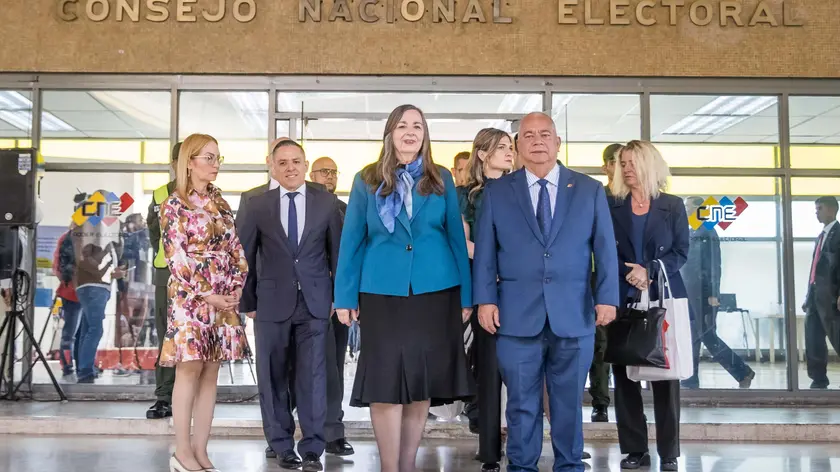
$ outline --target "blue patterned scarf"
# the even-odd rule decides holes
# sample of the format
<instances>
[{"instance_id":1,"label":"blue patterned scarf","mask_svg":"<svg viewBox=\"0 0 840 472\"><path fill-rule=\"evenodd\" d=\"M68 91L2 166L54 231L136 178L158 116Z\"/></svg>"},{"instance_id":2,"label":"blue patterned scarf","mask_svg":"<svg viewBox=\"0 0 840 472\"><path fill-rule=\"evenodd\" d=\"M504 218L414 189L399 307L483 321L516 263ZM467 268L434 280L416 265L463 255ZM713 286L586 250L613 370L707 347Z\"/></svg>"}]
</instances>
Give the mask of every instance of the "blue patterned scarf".
<instances>
[{"instance_id":1,"label":"blue patterned scarf","mask_svg":"<svg viewBox=\"0 0 840 472\"><path fill-rule=\"evenodd\" d=\"M385 197L381 195L384 186L384 182L380 185L375 194L378 214L383 224L389 233L393 233L395 228L395 221L404 204L409 220L412 216L412 190L416 181L422 176L424 169L422 156L418 156L417 159L403 167L396 168L396 187L394 191Z\"/></svg>"}]
</instances>

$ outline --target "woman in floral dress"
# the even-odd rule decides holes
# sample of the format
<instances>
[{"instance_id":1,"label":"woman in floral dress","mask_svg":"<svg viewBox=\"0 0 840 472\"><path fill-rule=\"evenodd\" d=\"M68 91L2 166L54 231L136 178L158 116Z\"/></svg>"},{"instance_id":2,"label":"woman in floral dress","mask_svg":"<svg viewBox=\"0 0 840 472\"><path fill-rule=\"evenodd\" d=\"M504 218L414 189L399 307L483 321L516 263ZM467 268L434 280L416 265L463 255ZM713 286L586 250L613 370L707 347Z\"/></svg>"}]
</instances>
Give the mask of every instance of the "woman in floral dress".
<instances>
[{"instance_id":1,"label":"woman in floral dress","mask_svg":"<svg viewBox=\"0 0 840 472\"><path fill-rule=\"evenodd\" d=\"M177 366L173 396L173 418L176 436L176 450L170 461L171 472L215 471L206 451L216 400L217 381L220 362L242 359L250 355L246 335L237 308L248 269L240 242L235 233L233 213L219 190L211 182L215 180L222 162L217 141L209 135L193 134L184 141L179 152L176 190L161 207L160 218L164 250L171 273L168 286L170 300L167 331L159 361L165 367ZM194 423L194 436L190 436L190 423Z\"/></svg>"}]
</instances>

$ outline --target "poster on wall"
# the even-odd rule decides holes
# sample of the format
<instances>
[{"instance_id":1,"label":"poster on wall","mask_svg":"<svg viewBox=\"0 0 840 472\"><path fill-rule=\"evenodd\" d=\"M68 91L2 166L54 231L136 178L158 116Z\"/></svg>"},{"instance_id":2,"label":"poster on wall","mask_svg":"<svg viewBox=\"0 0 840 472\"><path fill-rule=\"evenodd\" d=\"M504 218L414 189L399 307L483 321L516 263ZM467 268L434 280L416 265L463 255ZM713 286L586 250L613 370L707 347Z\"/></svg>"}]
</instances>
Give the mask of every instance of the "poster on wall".
<instances>
[{"instance_id":1,"label":"poster on wall","mask_svg":"<svg viewBox=\"0 0 840 472\"><path fill-rule=\"evenodd\" d=\"M38 269L51 269L53 264L53 258L60 236L69 230L66 226L51 226L39 225L37 229L36 263Z\"/></svg>"}]
</instances>

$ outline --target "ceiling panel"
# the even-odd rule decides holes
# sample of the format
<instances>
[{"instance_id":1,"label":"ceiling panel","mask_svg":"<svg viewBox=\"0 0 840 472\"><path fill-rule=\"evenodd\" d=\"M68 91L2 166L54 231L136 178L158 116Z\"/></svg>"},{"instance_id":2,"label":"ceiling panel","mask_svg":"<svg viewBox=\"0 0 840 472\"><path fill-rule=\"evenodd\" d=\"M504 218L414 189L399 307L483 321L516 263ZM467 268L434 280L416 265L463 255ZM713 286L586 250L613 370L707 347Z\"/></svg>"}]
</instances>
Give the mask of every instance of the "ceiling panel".
<instances>
[{"instance_id":1,"label":"ceiling panel","mask_svg":"<svg viewBox=\"0 0 840 472\"><path fill-rule=\"evenodd\" d=\"M325 92L289 93L279 92L277 102L278 110L283 111L316 113L322 112L373 113L388 114L399 105L408 104L415 105L426 113L524 113L542 110L541 94L461 93L345 93Z\"/></svg>"},{"instance_id":2,"label":"ceiling panel","mask_svg":"<svg viewBox=\"0 0 840 472\"><path fill-rule=\"evenodd\" d=\"M88 92L72 91L44 91L43 96L44 110L55 113L61 111L103 111L107 110L105 106L91 96Z\"/></svg>"}]
</instances>

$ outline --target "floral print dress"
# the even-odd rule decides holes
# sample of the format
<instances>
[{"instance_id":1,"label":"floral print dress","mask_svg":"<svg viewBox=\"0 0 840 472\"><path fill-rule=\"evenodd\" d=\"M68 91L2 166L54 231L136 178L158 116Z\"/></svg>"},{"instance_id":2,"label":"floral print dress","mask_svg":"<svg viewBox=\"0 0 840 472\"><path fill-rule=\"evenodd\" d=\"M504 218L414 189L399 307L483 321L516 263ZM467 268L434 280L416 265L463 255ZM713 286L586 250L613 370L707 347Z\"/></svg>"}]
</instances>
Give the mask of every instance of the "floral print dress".
<instances>
[{"instance_id":1,"label":"floral print dress","mask_svg":"<svg viewBox=\"0 0 840 472\"><path fill-rule=\"evenodd\" d=\"M194 209L190 209L176 192L161 206L160 214L161 234L166 259L171 273L168 285L169 304L167 329L159 359L159 365L170 367L178 363L190 361L217 362L242 359L250 355L246 334L237 309L218 310L202 299L210 295L230 295L243 287L248 270L241 244L235 232L233 213L218 188L210 184L206 196L192 190L188 196Z\"/></svg>"}]
</instances>

